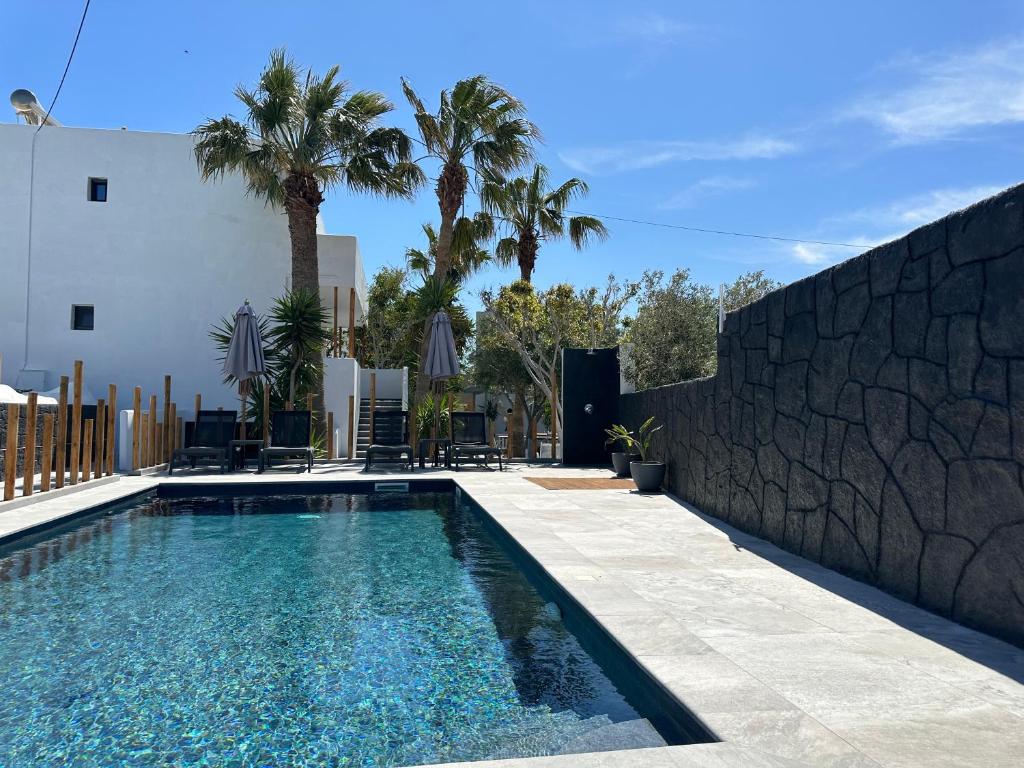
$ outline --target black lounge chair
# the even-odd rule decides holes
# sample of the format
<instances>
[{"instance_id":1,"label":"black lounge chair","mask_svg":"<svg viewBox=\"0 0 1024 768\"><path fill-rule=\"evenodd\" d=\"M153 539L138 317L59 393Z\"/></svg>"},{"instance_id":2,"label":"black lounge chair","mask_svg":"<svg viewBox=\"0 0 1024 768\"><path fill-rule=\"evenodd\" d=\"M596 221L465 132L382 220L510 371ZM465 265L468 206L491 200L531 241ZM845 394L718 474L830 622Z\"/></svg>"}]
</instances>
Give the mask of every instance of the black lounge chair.
<instances>
[{"instance_id":1,"label":"black lounge chair","mask_svg":"<svg viewBox=\"0 0 1024 768\"><path fill-rule=\"evenodd\" d=\"M260 450L257 473L261 473L266 469L271 468L271 459L301 458L307 472L311 472L314 458L311 443L311 412L307 410L274 411L271 418L270 445Z\"/></svg>"},{"instance_id":2,"label":"black lounge chair","mask_svg":"<svg viewBox=\"0 0 1024 768\"><path fill-rule=\"evenodd\" d=\"M198 459L211 459L218 462L222 475L229 466L229 446L235 435L237 411L231 410L200 410L196 416L191 447L175 449L168 464L168 474L171 475L177 459L187 459L191 467L195 468Z\"/></svg>"},{"instance_id":3,"label":"black lounge chair","mask_svg":"<svg viewBox=\"0 0 1024 768\"><path fill-rule=\"evenodd\" d=\"M375 411L373 419L371 441L366 453L364 471L369 471L371 465L376 457L385 457L397 459L398 463L404 463L403 455L408 457L409 470L413 472L413 450L408 441L407 418L406 411Z\"/></svg>"},{"instance_id":4,"label":"black lounge chair","mask_svg":"<svg viewBox=\"0 0 1024 768\"><path fill-rule=\"evenodd\" d=\"M453 412L452 417L452 431L453 437L451 453L454 470L459 470L460 461L479 464L489 467L489 460L493 457L497 458L499 466L499 471L503 471L502 450L487 443L485 414L480 412Z\"/></svg>"}]
</instances>

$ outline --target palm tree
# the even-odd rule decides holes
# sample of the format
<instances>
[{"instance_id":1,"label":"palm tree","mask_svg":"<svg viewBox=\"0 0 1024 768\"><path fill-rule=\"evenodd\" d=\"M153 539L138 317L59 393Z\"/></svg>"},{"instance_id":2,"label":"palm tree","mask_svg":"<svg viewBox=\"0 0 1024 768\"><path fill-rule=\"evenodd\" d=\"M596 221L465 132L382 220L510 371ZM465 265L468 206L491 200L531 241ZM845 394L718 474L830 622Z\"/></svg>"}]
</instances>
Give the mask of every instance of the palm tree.
<instances>
[{"instance_id":1,"label":"palm tree","mask_svg":"<svg viewBox=\"0 0 1024 768\"><path fill-rule=\"evenodd\" d=\"M456 220L454 246L446 276L447 280L459 285L492 261L492 256L484 244L494 236L494 227L492 218L486 213L477 213L472 218L462 217ZM410 269L420 273L425 280L433 274L436 261L437 247L437 233L432 223L424 223L422 228L428 243L426 250L411 247L406 250L406 258Z\"/></svg>"},{"instance_id":2,"label":"palm tree","mask_svg":"<svg viewBox=\"0 0 1024 768\"><path fill-rule=\"evenodd\" d=\"M235 93L248 112L244 123L229 116L204 122L193 131L197 140L194 152L203 179L219 178L228 172L240 171L248 183L248 193L286 210L291 244L291 289L310 291L319 296L319 275L315 221L326 190L341 184L352 190L390 197L408 197L425 180L422 171L411 160L411 140L401 129L379 126L380 118L394 107L381 93L370 91L349 92L348 83L338 79L339 67L333 66L321 77L308 70L304 76L283 49L273 51L255 89L238 86Z\"/></svg>"},{"instance_id":3,"label":"palm tree","mask_svg":"<svg viewBox=\"0 0 1024 768\"><path fill-rule=\"evenodd\" d=\"M495 249L495 259L504 266L518 264L523 281L530 282L541 243L545 240L556 240L568 236L571 244L580 251L594 238L604 240L609 234L600 219L585 215L566 217L566 209L573 200L585 196L588 191L587 183L577 178L571 178L552 191L548 185L548 170L543 164L536 164L530 177L519 177L507 181L497 176L486 178L481 187L481 200L485 208L504 222L511 234L501 239Z\"/></svg>"},{"instance_id":4,"label":"palm tree","mask_svg":"<svg viewBox=\"0 0 1024 768\"><path fill-rule=\"evenodd\" d=\"M426 155L441 165L435 189L440 211L440 226L437 234L434 275L445 275L449 269L456 232L456 222L472 177L509 173L519 168L533 156L532 140L540 136L535 126L525 118L525 106L507 91L480 74L457 82L452 91L441 91L439 110L435 113L430 112L405 78L401 83L406 98L414 110L418 129Z\"/></svg>"},{"instance_id":5,"label":"palm tree","mask_svg":"<svg viewBox=\"0 0 1024 768\"><path fill-rule=\"evenodd\" d=\"M407 80L402 78L403 93L413 109L421 141L426 153L423 159L431 159L441 165L435 188L440 212L440 224L436 238L432 279L440 283L447 279L456 245L457 223L472 176L479 178L510 173L523 166L533 156L533 139L540 137L537 128L526 118L524 105L507 91L481 74L458 81L451 91L442 90L437 113L430 112ZM429 318L424 324L419 353L419 372L416 381L416 399L420 400L426 392L428 383L423 371L429 340Z\"/></svg>"}]
</instances>

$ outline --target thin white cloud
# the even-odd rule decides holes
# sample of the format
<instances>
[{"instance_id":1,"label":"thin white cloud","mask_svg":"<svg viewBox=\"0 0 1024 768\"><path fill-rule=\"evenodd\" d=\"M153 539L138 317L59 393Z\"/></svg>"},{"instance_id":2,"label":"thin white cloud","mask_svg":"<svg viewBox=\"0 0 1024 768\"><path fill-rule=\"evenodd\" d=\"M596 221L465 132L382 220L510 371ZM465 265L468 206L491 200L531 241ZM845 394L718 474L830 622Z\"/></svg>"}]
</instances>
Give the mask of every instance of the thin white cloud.
<instances>
[{"instance_id":1,"label":"thin white cloud","mask_svg":"<svg viewBox=\"0 0 1024 768\"><path fill-rule=\"evenodd\" d=\"M902 88L869 94L844 111L843 116L873 123L901 143L918 143L954 137L973 129L1024 122L1024 40L1012 40L988 44L975 50L938 57L920 57L897 63L885 69L887 73L909 72L910 83Z\"/></svg>"},{"instance_id":2,"label":"thin white cloud","mask_svg":"<svg viewBox=\"0 0 1024 768\"><path fill-rule=\"evenodd\" d=\"M826 251L824 246L799 243L792 246L792 255L796 260L809 265L817 265L832 261L835 257L834 253L830 253Z\"/></svg>"},{"instance_id":3,"label":"thin white cloud","mask_svg":"<svg viewBox=\"0 0 1024 768\"><path fill-rule=\"evenodd\" d=\"M883 205L853 211L831 220L834 223L857 223L861 225L869 224L881 230L888 231L905 232L936 220L948 214L1002 191L1008 185L977 185L963 188L943 188L902 198Z\"/></svg>"},{"instance_id":4,"label":"thin white cloud","mask_svg":"<svg viewBox=\"0 0 1024 768\"><path fill-rule=\"evenodd\" d=\"M620 40L624 39L666 44L673 44L692 34L696 29L694 25L684 23L655 12L649 12L639 15L622 19L615 25L615 37Z\"/></svg>"},{"instance_id":5,"label":"thin white cloud","mask_svg":"<svg viewBox=\"0 0 1024 768\"><path fill-rule=\"evenodd\" d=\"M1006 185L977 185L963 188L943 188L905 197L876 206L856 210L828 218L817 229L817 238L837 242L865 244L864 249L896 239L917 228L1002 191ZM821 267L839 262L857 254L855 249L836 246L798 243L788 247L789 258L804 264Z\"/></svg>"},{"instance_id":6,"label":"thin white cloud","mask_svg":"<svg viewBox=\"0 0 1024 768\"><path fill-rule=\"evenodd\" d=\"M585 173L595 174L647 169L675 162L771 159L797 151L797 146L791 142L773 137L753 135L731 140L636 142L616 146L586 147L568 149L557 154L561 161L574 170Z\"/></svg>"},{"instance_id":7,"label":"thin white cloud","mask_svg":"<svg viewBox=\"0 0 1024 768\"><path fill-rule=\"evenodd\" d=\"M713 176L700 179L690 185L661 204L659 208L667 210L689 208L710 197L716 197L734 191L748 189L754 187L756 183L753 179L725 176Z\"/></svg>"}]
</instances>

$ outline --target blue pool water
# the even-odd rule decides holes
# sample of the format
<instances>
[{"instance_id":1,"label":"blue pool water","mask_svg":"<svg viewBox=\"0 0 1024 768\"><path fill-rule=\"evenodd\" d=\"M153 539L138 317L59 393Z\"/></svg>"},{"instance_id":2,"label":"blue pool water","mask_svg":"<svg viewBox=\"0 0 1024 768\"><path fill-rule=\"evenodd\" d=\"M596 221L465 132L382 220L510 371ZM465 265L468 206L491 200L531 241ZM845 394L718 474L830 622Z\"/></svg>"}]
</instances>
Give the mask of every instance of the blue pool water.
<instances>
[{"instance_id":1,"label":"blue pool water","mask_svg":"<svg viewBox=\"0 0 1024 768\"><path fill-rule=\"evenodd\" d=\"M562 622L557 606L545 602L482 526L479 517L448 494L379 494L146 500L22 548L0 552L0 767L9 768L44 766L391 766L660 745L664 739L622 696Z\"/></svg>"}]
</instances>

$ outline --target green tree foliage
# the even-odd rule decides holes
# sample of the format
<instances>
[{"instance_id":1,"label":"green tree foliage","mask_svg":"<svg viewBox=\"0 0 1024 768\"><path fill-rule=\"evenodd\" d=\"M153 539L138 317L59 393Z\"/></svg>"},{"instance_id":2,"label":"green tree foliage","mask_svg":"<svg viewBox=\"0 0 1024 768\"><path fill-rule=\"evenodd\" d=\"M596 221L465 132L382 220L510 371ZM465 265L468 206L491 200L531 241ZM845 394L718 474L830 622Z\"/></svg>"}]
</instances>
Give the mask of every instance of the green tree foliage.
<instances>
[{"instance_id":1,"label":"green tree foliage","mask_svg":"<svg viewBox=\"0 0 1024 768\"><path fill-rule=\"evenodd\" d=\"M636 314L629 323L625 341L632 345L624 363L624 374L639 390L712 375L716 370L718 307L717 292L710 286L693 281L688 270L679 269L666 281L662 271L647 271L642 278ZM744 274L726 287L724 291L726 310L730 311L758 299L781 285L758 271Z\"/></svg>"},{"instance_id":2,"label":"green tree foliage","mask_svg":"<svg viewBox=\"0 0 1024 768\"><path fill-rule=\"evenodd\" d=\"M419 351L426 322L439 310L444 310L449 316L458 353L462 355L466 352L474 332L474 325L465 308L458 300L454 284L450 281L435 281L431 275L417 288L410 287L410 274L406 269L384 266L374 275L368 290L368 304L364 332L357 341L359 354L367 367L382 368L394 368L408 366L415 376L419 363Z\"/></svg>"},{"instance_id":3,"label":"green tree foliage","mask_svg":"<svg viewBox=\"0 0 1024 768\"><path fill-rule=\"evenodd\" d=\"M487 312L487 321L502 342L515 351L534 386L553 404L552 418L560 424L562 420L561 397L552 400L551 381L560 369L561 350L566 347L604 347L617 345L622 331L622 311L638 290L638 284L620 283L611 275L603 291L593 287L578 290L571 285L563 283L539 292L528 282L520 280L504 287L496 294L486 291L480 294Z\"/></svg>"}]
</instances>

